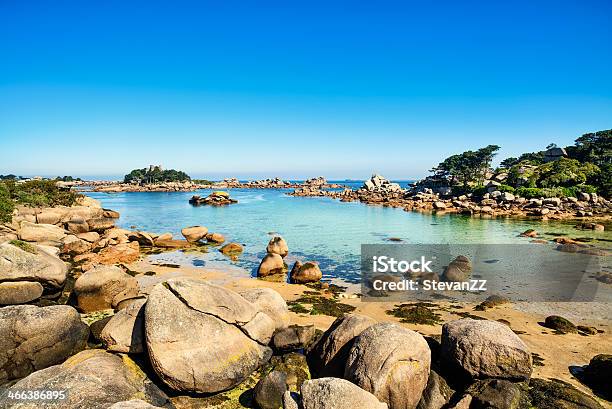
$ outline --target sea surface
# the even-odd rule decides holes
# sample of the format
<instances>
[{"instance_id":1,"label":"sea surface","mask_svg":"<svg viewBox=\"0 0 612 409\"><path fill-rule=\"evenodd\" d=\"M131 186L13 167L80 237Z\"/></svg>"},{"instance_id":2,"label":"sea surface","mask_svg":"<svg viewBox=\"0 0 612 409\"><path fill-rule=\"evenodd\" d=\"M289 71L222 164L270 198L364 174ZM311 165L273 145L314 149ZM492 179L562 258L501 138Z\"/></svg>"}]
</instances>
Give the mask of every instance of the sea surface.
<instances>
[{"instance_id":1,"label":"sea surface","mask_svg":"<svg viewBox=\"0 0 612 409\"><path fill-rule=\"evenodd\" d=\"M247 275L255 275L260 260L265 255L266 245L273 235L281 235L287 241L290 253L286 260L290 267L295 260L313 260L319 263L325 279L339 279L350 284L360 280L361 244L390 244L399 242L405 244L524 244L528 246L539 246L528 242L532 240L518 236L522 232L532 227L549 239L559 235L610 238L610 232L576 231L573 223L499 218L476 218L460 215L407 212L402 209L363 205L357 202L345 203L328 198L291 197L286 194L291 190L279 189L229 189L231 197L238 200L237 204L223 207L193 206L187 202L193 194L206 195L213 190L204 190L193 192L133 192L111 193L89 192L88 195L101 201L104 207L119 211L121 216L117 223L120 227L157 233L172 232L175 238L182 238L180 231L185 226L200 225L208 227L209 231L222 233L228 240L244 244L245 252L234 262L212 248L206 253L185 253L176 251L153 256L157 262L185 264L201 267L237 269ZM554 244L541 244L556 253ZM521 258L520 251L516 251L516 257Z\"/></svg>"}]
</instances>

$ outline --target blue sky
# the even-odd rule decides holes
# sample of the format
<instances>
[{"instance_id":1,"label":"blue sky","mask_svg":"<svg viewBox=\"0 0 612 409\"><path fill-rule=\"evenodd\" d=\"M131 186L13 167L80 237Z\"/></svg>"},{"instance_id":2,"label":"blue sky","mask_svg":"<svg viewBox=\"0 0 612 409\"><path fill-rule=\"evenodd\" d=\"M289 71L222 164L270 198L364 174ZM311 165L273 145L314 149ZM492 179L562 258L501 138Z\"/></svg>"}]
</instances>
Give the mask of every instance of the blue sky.
<instances>
[{"instance_id":1,"label":"blue sky","mask_svg":"<svg viewBox=\"0 0 612 409\"><path fill-rule=\"evenodd\" d=\"M193 2L119 1L89 2L0 0L0 172L28 175L120 176L134 168L156 163L186 171L193 176L216 178L225 176L298 178L323 175L333 178L363 178L375 171L397 180L425 176L428 169L450 154L491 144L501 145L500 158L540 149L552 141L565 146L585 132L612 128L612 3L608 1L415 1Z\"/></svg>"}]
</instances>

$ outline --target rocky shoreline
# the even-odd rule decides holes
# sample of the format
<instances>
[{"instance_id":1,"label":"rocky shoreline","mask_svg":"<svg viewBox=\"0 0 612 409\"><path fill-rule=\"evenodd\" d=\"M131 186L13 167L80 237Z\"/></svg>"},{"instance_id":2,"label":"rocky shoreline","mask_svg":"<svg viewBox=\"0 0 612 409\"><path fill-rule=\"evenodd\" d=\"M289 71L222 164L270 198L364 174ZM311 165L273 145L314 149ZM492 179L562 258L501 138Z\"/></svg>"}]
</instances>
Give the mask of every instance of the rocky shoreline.
<instances>
[{"instance_id":1,"label":"rocky shoreline","mask_svg":"<svg viewBox=\"0 0 612 409\"><path fill-rule=\"evenodd\" d=\"M185 227L180 240L171 235L127 230L114 227L119 214L86 197L73 207L36 208L18 207L11 222L0 227L0 322L0 406L15 408L57 408L57 399L25 400L23 391L63 391L62 408L237 408L241 407L323 409L385 408L398 409L574 407L602 409L602 400L586 394L584 385L534 377L542 358L530 348L534 341L548 343L548 337L564 336L584 353L593 352L579 378L601 397L610 379L609 328L577 327L560 317L546 317L543 332L534 321L528 335L513 327L523 323L496 298L481 307L425 304L400 305L384 314L385 303L362 303L335 286L320 282L322 275L317 262L296 262L289 273L291 284L264 279L290 271L284 262L290 246L280 236L271 239L257 273L263 280L246 279L224 285L198 272L164 271L138 267L143 255L152 250L214 248L231 257L239 256L243 247L202 226ZM596 347L577 334L596 339ZM492 314L499 310L505 313L496 320Z\"/></svg>"},{"instance_id":2,"label":"rocky shoreline","mask_svg":"<svg viewBox=\"0 0 612 409\"><path fill-rule=\"evenodd\" d=\"M187 192L202 189L295 189L304 187L309 188L336 189L345 187L340 184L328 183L326 179L322 177L312 178L300 183L285 181L279 178L272 178L242 182L235 178L228 178L221 181L217 181L208 183L198 183L190 181L178 182L150 183L146 184L126 183L115 181L88 181L60 182L62 187L67 188L76 188L85 191L104 192L108 193L127 192Z\"/></svg>"},{"instance_id":3,"label":"rocky shoreline","mask_svg":"<svg viewBox=\"0 0 612 409\"><path fill-rule=\"evenodd\" d=\"M435 193L431 188L403 189L396 183L392 183L380 175L373 175L361 188L354 190L347 188L340 190L329 190L317 187L301 187L294 190L290 195L298 197L327 197L346 202L358 201L365 204L401 208L407 211L423 211L441 213L454 213L473 216L500 217L528 217L546 220L582 219L587 220L612 220L612 202L596 194L581 193L579 198L574 197L560 198L556 197L527 199L508 192L502 192L495 189L498 185L492 184L482 198L478 199L470 195L451 196Z\"/></svg>"}]
</instances>

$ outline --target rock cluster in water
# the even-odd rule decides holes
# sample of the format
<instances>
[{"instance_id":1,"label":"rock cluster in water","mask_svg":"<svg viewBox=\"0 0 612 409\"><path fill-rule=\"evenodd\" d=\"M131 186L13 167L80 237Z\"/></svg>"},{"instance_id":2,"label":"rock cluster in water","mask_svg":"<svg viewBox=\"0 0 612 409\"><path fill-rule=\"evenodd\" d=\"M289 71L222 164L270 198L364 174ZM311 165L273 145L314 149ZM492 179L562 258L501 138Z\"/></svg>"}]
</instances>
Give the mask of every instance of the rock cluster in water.
<instances>
[{"instance_id":1,"label":"rock cluster in water","mask_svg":"<svg viewBox=\"0 0 612 409\"><path fill-rule=\"evenodd\" d=\"M612 202L594 193L581 193L578 197L554 198L533 198L529 199L506 192L501 192L495 188L501 184L492 180L488 186L488 191L478 200L471 195L452 196L450 191L430 188L421 186L410 189L403 189L397 184L391 182L379 175L373 175L360 189L354 190L347 188L343 190L331 190L301 187L294 190L290 195L297 196L323 196L339 199L346 202L357 201L368 204L402 208L407 211L428 211L458 213L469 215L508 216L530 216L545 219L561 219L581 217L606 217L612 213Z\"/></svg>"},{"instance_id":2,"label":"rock cluster in water","mask_svg":"<svg viewBox=\"0 0 612 409\"><path fill-rule=\"evenodd\" d=\"M198 195L195 195L190 198L189 203L196 206L200 205L204 205L221 206L238 203L238 201L231 198L228 192L220 191L215 191L205 197L202 197Z\"/></svg>"},{"instance_id":3,"label":"rock cluster in water","mask_svg":"<svg viewBox=\"0 0 612 409\"><path fill-rule=\"evenodd\" d=\"M288 255L289 251L286 241L281 236L275 236L269 242L266 249L267 252L261 261L257 271L258 277L267 278L277 281L285 281L285 275L288 270L288 266L284 263L284 258ZM322 273L317 262L313 261L308 261L303 263L296 260L289 274L289 282L297 284L313 283L320 281L322 277Z\"/></svg>"}]
</instances>

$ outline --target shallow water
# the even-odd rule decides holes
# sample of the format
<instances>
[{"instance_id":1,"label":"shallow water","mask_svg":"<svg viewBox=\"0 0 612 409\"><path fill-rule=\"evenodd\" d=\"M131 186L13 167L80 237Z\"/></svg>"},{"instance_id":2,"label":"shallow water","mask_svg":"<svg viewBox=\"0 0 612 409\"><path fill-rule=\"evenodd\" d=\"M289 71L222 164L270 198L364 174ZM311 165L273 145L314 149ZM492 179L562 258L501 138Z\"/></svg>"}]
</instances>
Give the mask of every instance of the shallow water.
<instances>
[{"instance_id":1,"label":"shallow water","mask_svg":"<svg viewBox=\"0 0 612 409\"><path fill-rule=\"evenodd\" d=\"M272 234L281 234L288 242L290 253L286 261L290 265L295 259L319 261L324 277L356 282L360 274L360 244L390 243L389 238L400 238L403 243L444 243L455 244L482 243L489 244L528 243L530 239L517 237L523 231L532 227L542 233L565 234L575 237L611 237L608 232L577 231L571 223L507 219L485 219L446 214L438 215L404 211L400 209L364 205L358 202L344 203L327 198L292 197L285 194L290 190L264 189L231 189L229 194L240 203L224 207L192 206L187 202L193 194L208 195L210 191L164 193L160 192L87 193L92 197L101 201L103 206L120 212L119 226L158 233L171 232L179 239L181 228L193 225L207 226L210 231L223 233L227 240L242 243L246 250L239 260L232 262L213 249L206 254L184 254L180 252L165 253L153 257L158 261L180 263L211 267L231 263L253 274L265 252L266 245Z\"/></svg>"}]
</instances>

